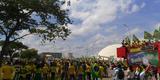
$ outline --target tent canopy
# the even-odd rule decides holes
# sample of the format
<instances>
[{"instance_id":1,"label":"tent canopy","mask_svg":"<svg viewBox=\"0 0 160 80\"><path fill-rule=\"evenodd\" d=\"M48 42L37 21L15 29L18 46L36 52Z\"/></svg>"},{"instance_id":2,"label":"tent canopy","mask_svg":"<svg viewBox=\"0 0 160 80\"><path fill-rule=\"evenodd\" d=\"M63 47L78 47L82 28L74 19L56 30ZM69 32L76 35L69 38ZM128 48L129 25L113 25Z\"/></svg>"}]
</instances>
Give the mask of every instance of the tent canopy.
<instances>
[{"instance_id":1,"label":"tent canopy","mask_svg":"<svg viewBox=\"0 0 160 80\"><path fill-rule=\"evenodd\" d=\"M123 45L121 44L112 44L114 45L110 45L102 49L98 54L100 56L111 57L112 56L117 57L117 48L121 47Z\"/></svg>"}]
</instances>

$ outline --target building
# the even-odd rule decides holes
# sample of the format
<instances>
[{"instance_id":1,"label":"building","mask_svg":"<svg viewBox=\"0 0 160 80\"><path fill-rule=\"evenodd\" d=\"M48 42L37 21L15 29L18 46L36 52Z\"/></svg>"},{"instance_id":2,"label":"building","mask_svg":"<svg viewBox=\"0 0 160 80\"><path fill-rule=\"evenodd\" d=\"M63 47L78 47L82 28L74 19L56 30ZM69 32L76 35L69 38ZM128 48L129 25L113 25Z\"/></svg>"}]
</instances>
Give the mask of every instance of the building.
<instances>
[{"instance_id":1,"label":"building","mask_svg":"<svg viewBox=\"0 0 160 80\"><path fill-rule=\"evenodd\" d=\"M74 58L73 53L64 53L63 56L63 58L71 59Z\"/></svg>"},{"instance_id":2,"label":"building","mask_svg":"<svg viewBox=\"0 0 160 80\"><path fill-rule=\"evenodd\" d=\"M58 53L48 52L44 52L40 54L41 59L42 58L47 58L45 57L52 58L62 58L62 53Z\"/></svg>"}]
</instances>

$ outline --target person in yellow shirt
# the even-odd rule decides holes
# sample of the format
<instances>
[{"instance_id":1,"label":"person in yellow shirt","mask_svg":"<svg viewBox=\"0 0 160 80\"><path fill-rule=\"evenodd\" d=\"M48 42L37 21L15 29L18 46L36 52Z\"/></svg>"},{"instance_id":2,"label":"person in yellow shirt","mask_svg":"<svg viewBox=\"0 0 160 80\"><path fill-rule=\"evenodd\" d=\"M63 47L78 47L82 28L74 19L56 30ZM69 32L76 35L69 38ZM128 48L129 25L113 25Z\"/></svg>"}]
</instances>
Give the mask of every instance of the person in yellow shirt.
<instances>
[{"instance_id":1,"label":"person in yellow shirt","mask_svg":"<svg viewBox=\"0 0 160 80\"><path fill-rule=\"evenodd\" d=\"M91 80L91 66L88 62L86 66L87 79L87 80Z\"/></svg>"},{"instance_id":2,"label":"person in yellow shirt","mask_svg":"<svg viewBox=\"0 0 160 80\"><path fill-rule=\"evenodd\" d=\"M69 74L70 80L75 80L75 75L76 73L75 72L76 68L75 70L75 66L71 61L69 68Z\"/></svg>"},{"instance_id":3,"label":"person in yellow shirt","mask_svg":"<svg viewBox=\"0 0 160 80\"><path fill-rule=\"evenodd\" d=\"M99 66L100 71L99 69L100 77L101 80L102 80L104 76L105 72L104 74L104 68L102 64Z\"/></svg>"},{"instance_id":4,"label":"person in yellow shirt","mask_svg":"<svg viewBox=\"0 0 160 80\"><path fill-rule=\"evenodd\" d=\"M32 68L30 63L25 66L27 73L26 74L26 78L27 80L31 80L32 76L32 71L31 73Z\"/></svg>"},{"instance_id":5,"label":"person in yellow shirt","mask_svg":"<svg viewBox=\"0 0 160 80\"><path fill-rule=\"evenodd\" d=\"M50 70L51 68L51 80L55 80L56 78L56 66L57 66L55 62L52 62L51 65Z\"/></svg>"},{"instance_id":6,"label":"person in yellow shirt","mask_svg":"<svg viewBox=\"0 0 160 80\"><path fill-rule=\"evenodd\" d=\"M26 78L26 74L27 72L25 66L25 62L23 62L20 67L20 79L24 80Z\"/></svg>"},{"instance_id":7,"label":"person in yellow shirt","mask_svg":"<svg viewBox=\"0 0 160 80\"><path fill-rule=\"evenodd\" d=\"M2 79L2 69L1 71L2 64L0 64L0 80Z\"/></svg>"},{"instance_id":8,"label":"person in yellow shirt","mask_svg":"<svg viewBox=\"0 0 160 80\"><path fill-rule=\"evenodd\" d=\"M12 80L14 75L14 69L15 71L14 67L10 66L10 63L8 62L4 65L3 65L1 69L2 73L2 80Z\"/></svg>"},{"instance_id":9,"label":"person in yellow shirt","mask_svg":"<svg viewBox=\"0 0 160 80\"><path fill-rule=\"evenodd\" d=\"M83 77L83 68L81 62L80 65L78 67L78 72L77 70L78 74L78 80L82 80L83 79L82 75Z\"/></svg>"},{"instance_id":10,"label":"person in yellow shirt","mask_svg":"<svg viewBox=\"0 0 160 80\"><path fill-rule=\"evenodd\" d=\"M62 71L62 64L61 63L56 61L56 79L59 80L60 80Z\"/></svg>"},{"instance_id":11,"label":"person in yellow shirt","mask_svg":"<svg viewBox=\"0 0 160 80\"><path fill-rule=\"evenodd\" d=\"M48 65L46 64L45 63L42 69L42 71L43 79L46 80L48 79L49 69Z\"/></svg>"}]
</instances>

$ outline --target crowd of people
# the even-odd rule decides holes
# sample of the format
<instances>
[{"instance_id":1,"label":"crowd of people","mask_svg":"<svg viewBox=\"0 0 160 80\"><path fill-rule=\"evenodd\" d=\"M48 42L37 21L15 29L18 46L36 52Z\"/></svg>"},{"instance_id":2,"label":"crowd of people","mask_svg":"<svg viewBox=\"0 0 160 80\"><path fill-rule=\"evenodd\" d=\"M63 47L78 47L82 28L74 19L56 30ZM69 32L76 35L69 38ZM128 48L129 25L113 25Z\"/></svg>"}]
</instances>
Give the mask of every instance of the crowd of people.
<instances>
[{"instance_id":1,"label":"crowd of people","mask_svg":"<svg viewBox=\"0 0 160 80\"><path fill-rule=\"evenodd\" d=\"M20 61L18 60L14 62L6 62L1 65L1 67L0 72L1 72L0 76L1 80L104 80L102 79L109 80L158 80L157 75L157 68L153 66L149 65L136 65L138 66L125 65L123 61L116 61L110 62L112 61L98 60L75 60L63 59L59 59L61 60L56 60L45 62L47 61Z\"/></svg>"}]
</instances>

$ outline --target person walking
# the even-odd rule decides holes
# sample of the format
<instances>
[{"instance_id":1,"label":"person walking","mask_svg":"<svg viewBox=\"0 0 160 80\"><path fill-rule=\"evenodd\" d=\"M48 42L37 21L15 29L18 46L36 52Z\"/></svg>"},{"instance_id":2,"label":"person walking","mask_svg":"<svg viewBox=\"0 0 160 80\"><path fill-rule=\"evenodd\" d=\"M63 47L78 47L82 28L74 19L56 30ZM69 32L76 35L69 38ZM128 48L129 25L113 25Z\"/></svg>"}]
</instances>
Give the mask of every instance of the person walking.
<instances>
[{"instance_id":1,"label":"person walking","mask_svg":"<svg viewBox=\"0 0 160 80\"><path fill-rule=\"evenodd\" d=\"M10 62L8 62L4 65L3 65L1 69L2 73L2 80L13 80L14 73L15 71L14 66L13 68L10 64Z\"/></svg>"},{"instance_id":2,"label":"person walking","mask_svg":"<svg viewBox=\"0 0 160 80\"><path fill-rule=\"evenodd\" d=\"M125 77L124 70L120 64L119 63L115 69L114 76L115 77L114 80L124 80Z\"/></svg>"},{"instance_id":3,"label":"person walking","mask_svg":"<svg viewBox=\"0 0 160 80\"><path fill-rule=\"evenodd\" d=\"M133 66L129 66L127 70L127 73L126 74L127 80L133 80L134 76L134 71L132 67Z\"/></svg>"}]
</instances>

